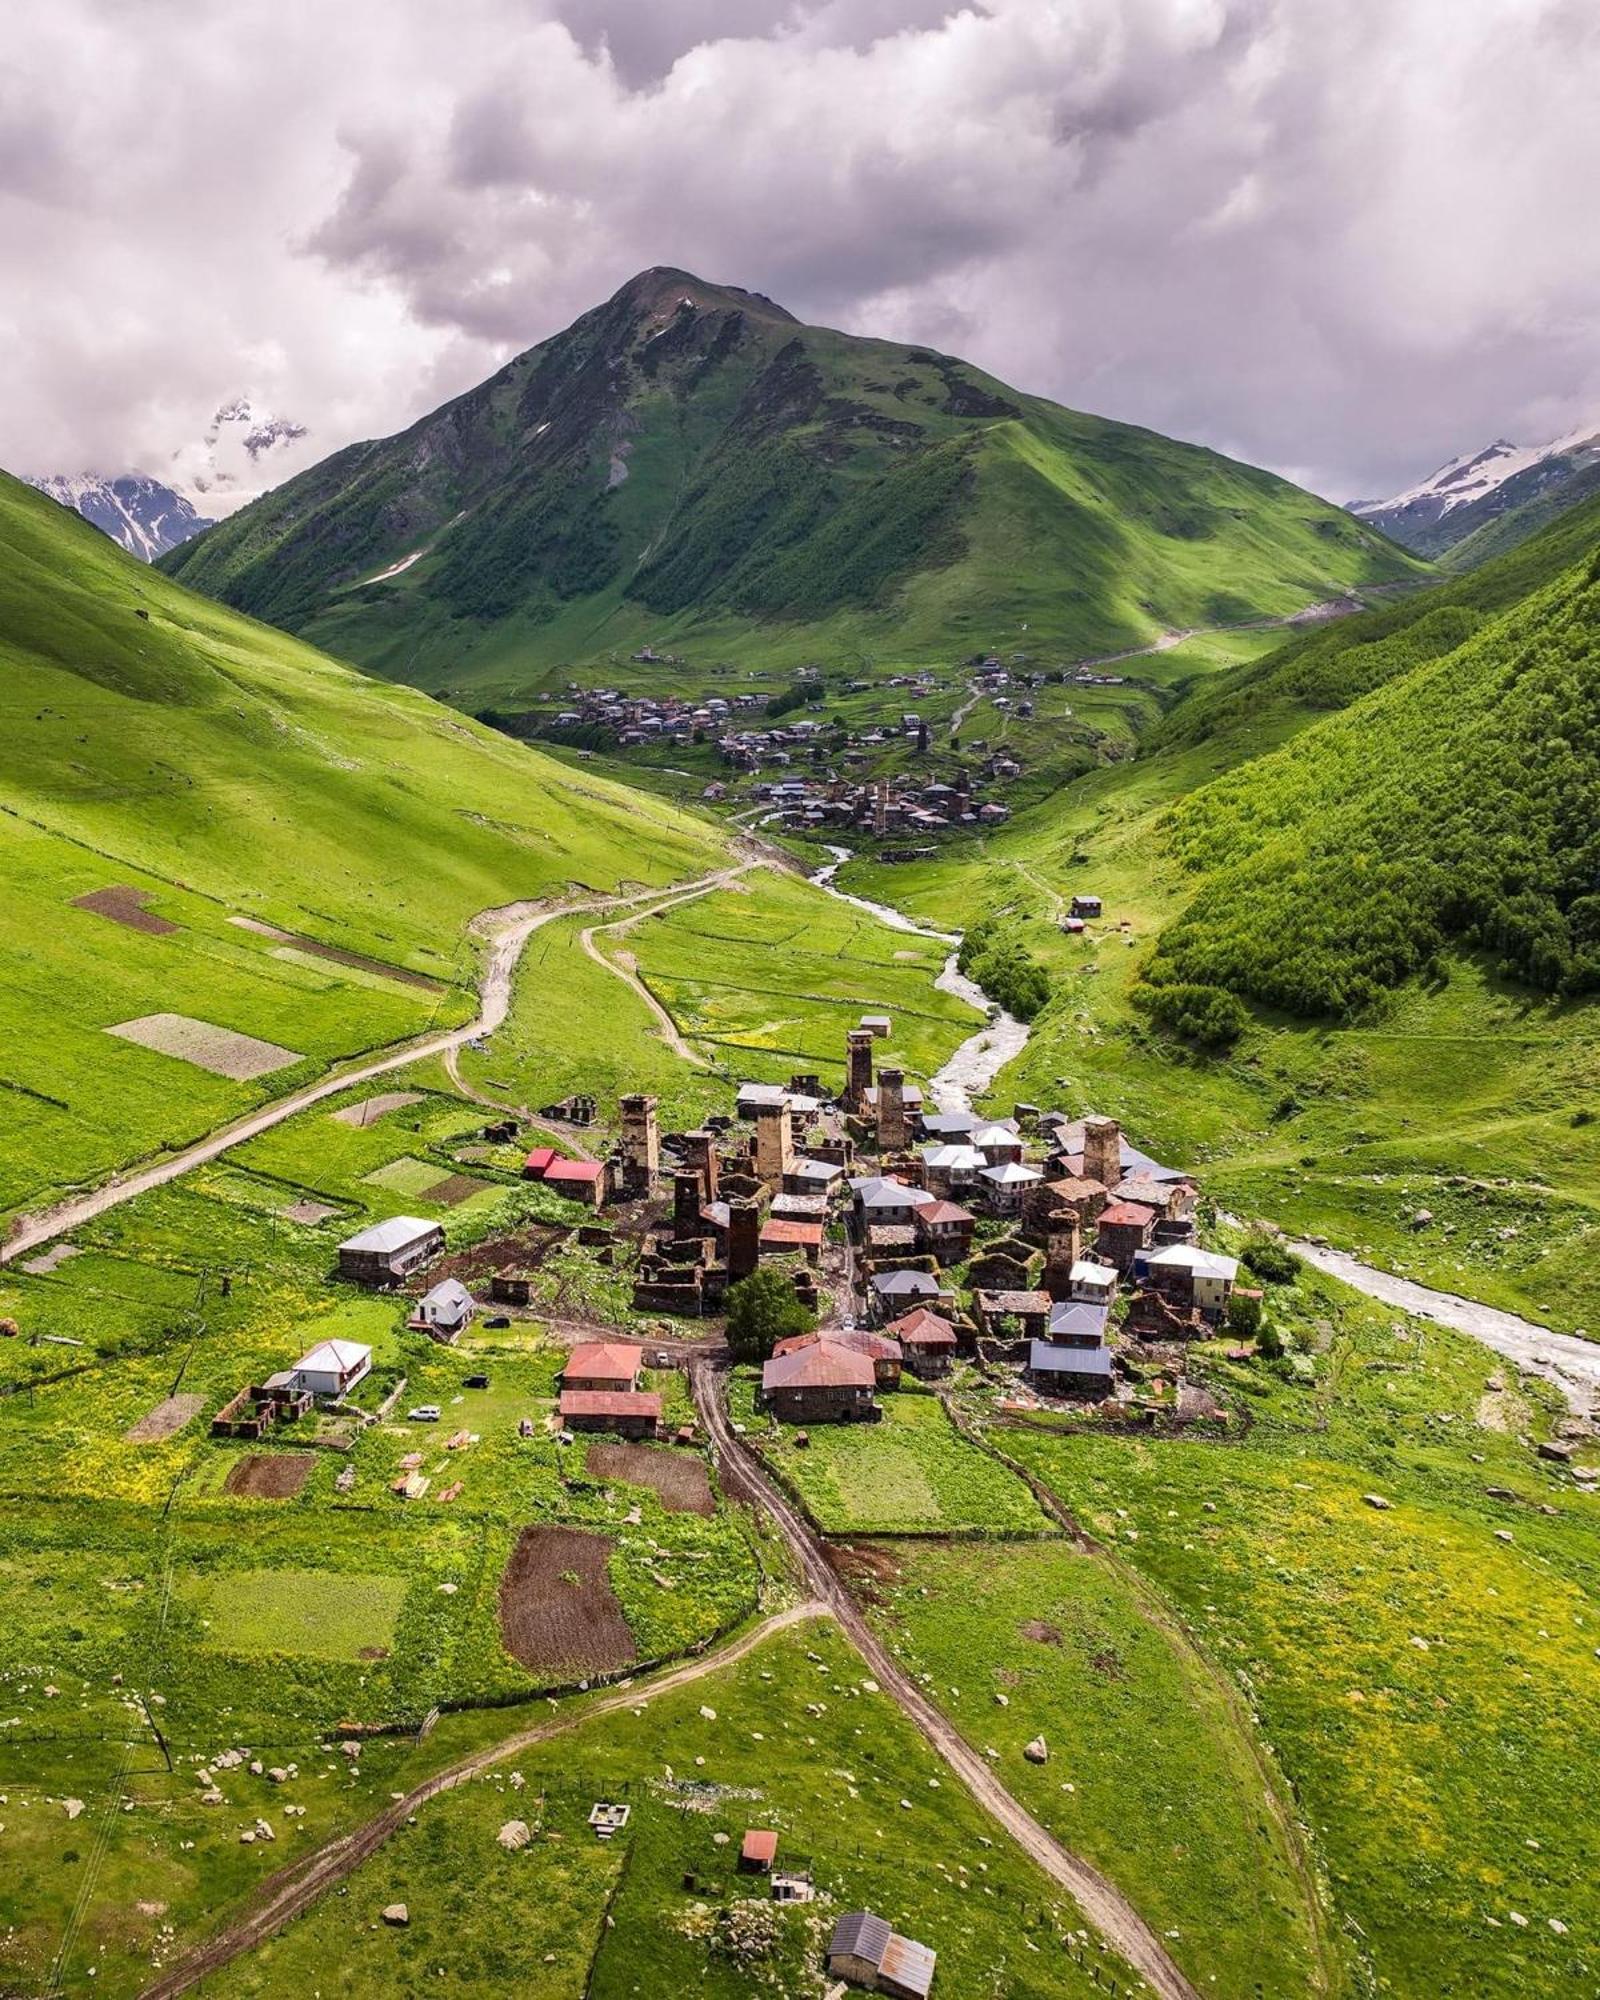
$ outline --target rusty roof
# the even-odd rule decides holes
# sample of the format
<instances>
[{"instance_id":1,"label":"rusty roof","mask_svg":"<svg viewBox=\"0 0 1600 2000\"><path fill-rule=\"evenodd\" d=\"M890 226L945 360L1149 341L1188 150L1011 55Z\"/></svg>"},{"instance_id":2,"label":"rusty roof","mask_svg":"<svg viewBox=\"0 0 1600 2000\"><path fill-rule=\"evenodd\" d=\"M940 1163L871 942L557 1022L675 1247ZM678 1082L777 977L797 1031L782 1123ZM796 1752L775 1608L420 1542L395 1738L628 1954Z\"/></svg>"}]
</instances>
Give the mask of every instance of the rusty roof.
<instances>
[{"instance_id":1,"label":"rusty roof","mask_svg":"<svg viewBox=\"0 0 1600 2000\"><path fill-rule=\"evenodd\" d=\"M587 1378L632 1382L636 1380L643 1363L643 1349L637 1346L620 1342L582 1344L572 1350L562 1371L563 1377Z\"/></svg>"},{"instance_id":2,"label":"rusty roof","mask_svg":"<svg viewBox=\"0 0 1600 2000\"><path fill-rule=\"evenodd\" d=\"M558 1401L561 1418L589 1416L628 1416L660 1421L663 1400L658 1393L580 1390L563 1390Z\"/></svg>"}]
</instances>

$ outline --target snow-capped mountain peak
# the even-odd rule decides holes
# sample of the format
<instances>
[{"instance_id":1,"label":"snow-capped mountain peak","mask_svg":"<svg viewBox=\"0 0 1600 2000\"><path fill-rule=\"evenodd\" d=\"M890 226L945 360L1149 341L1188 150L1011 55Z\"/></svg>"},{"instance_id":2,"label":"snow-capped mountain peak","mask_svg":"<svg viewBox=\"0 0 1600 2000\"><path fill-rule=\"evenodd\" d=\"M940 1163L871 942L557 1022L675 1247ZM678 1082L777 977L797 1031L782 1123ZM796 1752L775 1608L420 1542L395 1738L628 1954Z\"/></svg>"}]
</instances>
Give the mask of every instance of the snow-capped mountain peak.
<instances>
[{"instance_id":1,"label":"snow-capped mountain peak","mask_svg":"<svg viewBox=\"0 0 1600 2000\"><path fill-rule=\"evenodd\" d=\"M1590 418L1546 443L1524 447L1502 437L1484 448L1452 458L1425 479L1387 499L1353 502L1348 511L1422 552L1435 553L1479 526L1485 518L1524 503L1540 490L1600 459L1600 418Z\"/></svg>"},{"instance_id":2,"label":"snow-capped mountain peak","mask_svg":"<svg viewBox=\"0 0 1600 2000\"><path fill-rule=\"evenodd\" d=\"M55 475L32 477L29 482L57 502L74 510L136 557L148 563L213 524L200 516L188 498L165 483L140 473L111 478L85 473L74 476Z\"/></svg>"}]
</instances>

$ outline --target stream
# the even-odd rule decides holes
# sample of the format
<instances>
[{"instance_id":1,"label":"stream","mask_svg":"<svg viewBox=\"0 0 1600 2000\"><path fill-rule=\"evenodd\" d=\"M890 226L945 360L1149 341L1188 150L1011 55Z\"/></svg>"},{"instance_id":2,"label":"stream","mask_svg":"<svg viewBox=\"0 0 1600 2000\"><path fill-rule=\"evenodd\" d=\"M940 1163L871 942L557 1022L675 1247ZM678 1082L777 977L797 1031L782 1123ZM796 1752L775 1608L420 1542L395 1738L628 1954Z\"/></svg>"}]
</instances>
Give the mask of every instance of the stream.
<instances>
[{"instance_id":1,"label":"stream","mask_svg":"<svg viewBox=\"0 0 1600 2000\"><path fill-rule=\"evenodd\" d=\"M981 987L959 970L956 949L952 949L934 983L937 989L958 997L986 1017L983 1025L966 1038L930 1081L931 1094L942 1112L972 1111L974 1098L987 1093L1002 1068L1020 1055L1030 1037L1030 1027L1002 1009L991 1014L991 1003ZM832 859L809 878L833 896L872 915L897 931L959 947L961 936L921 926L891 906L845 892L836 886L833 879L842 865L852 857L852 850L827 842Z\"/></svg>"},{"instance_id":2,"label":"stream","mask_svg":"<svg viewBox=\"0 0 1600 2000\"><path fill-rule=\"evenodd\" d=\"M1450 1293L1438 1291L1361 1262L1348 1253L1303 1241L1292 1241L1289 1247L1307 1263L1381 1303L1466 1334L1527 1372L1554 1383L1576 1413L1600 1409L1600 1342L1556 1332L1511 1313ZM1002 1011L962 1042L929 1084L941 1111L972 1110L972 1100L989 1091L1002 1068L1021 1054L1030 1037L1030 1026ZM809 878L828 893L872 915L895 930L957 946L960 936L923 927L893 907L840 890L833 880L853 850L827 842L832 859ZM934 985L987 1014L991 1005L980 986L959 971L953 949Z\"/></svg>"}]
</instances>

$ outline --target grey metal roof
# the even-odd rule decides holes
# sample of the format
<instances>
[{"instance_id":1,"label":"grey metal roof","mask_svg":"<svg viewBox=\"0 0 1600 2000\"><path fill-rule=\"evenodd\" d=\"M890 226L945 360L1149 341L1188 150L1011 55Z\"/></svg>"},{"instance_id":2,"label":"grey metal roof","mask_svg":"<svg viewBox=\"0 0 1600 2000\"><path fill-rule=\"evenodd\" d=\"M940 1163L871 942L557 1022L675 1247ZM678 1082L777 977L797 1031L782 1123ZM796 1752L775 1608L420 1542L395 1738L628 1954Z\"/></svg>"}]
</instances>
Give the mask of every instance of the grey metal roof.
<instances>
[{"instance_id":1,"label":"grey metal roof","mask_svg":"<svg viewBox=\"0 0 1600 2000\"><path fill-rule=\"evenodd\" d=\"M339 1245L340 1251L391 1253L407 1247L418 1239L439 1229L440 1225L409 1216L398 1216L372 1225Z\"/></svg>"},{"instance_id":2,"label":"grey metal roof","mask_svg":"<svg viewBox=\"0 0 1600 2000\"><path fill-rule=\"evenodd\" d=\"M870 1911L861 1910L842 1914L836 1922L829 1947L829 1955L858 1957L875 1966L879 1966L894 1934L888 1922Z\"/></svg>"},{"instance_id":3,"label":"grey metal roof","mask_svg":"<svg viewBox=\"0 0 1600 2000\"><path fill-rule=\"evenodd\" d=\"M1109 1314L1107 1307L1091 1303L1058 1303L1052 1307L1049 1320L1049 1333L1054 1340L1091 1337L1102 1341Z\"/></svg>"},{"instance_id":4,"label":"grey metal roof","mask_svg":"<svg viewBox=\"0 0 1600 2000\"><path fill-rule=\"evenodd\" d=\"M939 1291L939 1282L927 1273L914 1270L897 1270L874 1276L872 1282L875 1289L885 1296L936 1296Z\"/></svg>"},{"instance_id":5,"label":"grey metal roof","mask_svg":"<svg viewBox=\"0 0 1600 2000\"><path fill-rule=\"evenodd\" d=\"M1109 1382L1112 1376L1112 1356L1107 1348L1079 1348L1063 1346L1036 1339L1030 1342L1029 1370L1038 1373L1055 1373L1098 1378Z\"/></svg>"}]
</instances>

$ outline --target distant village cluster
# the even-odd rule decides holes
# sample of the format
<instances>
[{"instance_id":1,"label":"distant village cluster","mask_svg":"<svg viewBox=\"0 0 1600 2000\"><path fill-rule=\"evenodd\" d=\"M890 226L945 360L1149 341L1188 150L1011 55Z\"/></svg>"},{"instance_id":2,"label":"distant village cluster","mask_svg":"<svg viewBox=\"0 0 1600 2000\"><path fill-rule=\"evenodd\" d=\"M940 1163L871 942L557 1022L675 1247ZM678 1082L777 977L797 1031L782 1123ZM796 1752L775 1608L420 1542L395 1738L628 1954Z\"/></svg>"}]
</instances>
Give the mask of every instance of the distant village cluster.
<instances>
[{"instance_id":1,"label":"distant village cluster","mask_svg":"<svg viewBox=\"0 0 1600 2000\"><path fill-rule=\"evenodd\" d=\"M1021 776L1023 765L1014 751L981 738L958 745L967 761L948 784L932 780L924 768L873 777L868 771L894 746L908 747L920 761L930 753L932 724L917 705L932 698L943 684L928 673L850 681L844 691L852 696L883 689L909 705L866 726L847 728L843 743L829 723L813 716L771 712L770 697L754 691L690 698L668 693L628 693L614 687L588 690L569 683L565 705L531 718L539 733L595 733L623 750L711 743L732 776L707 783L705 797L723 802L740 782L749 779L748 798L794 826L814 829L847 828L876 838L934 833L953 826L991 826L1010 817L1010 807L991 792ZM1027 719L1034 714L1033 690L1047 678L1083 685L1117 685L1122 677L1083 667L1046 674L1009 668L992 655L971 662L970 695L987 698L994 711ZM670 658L645 647L634 660L656 664Z\"/></svg>"}]
</instances>

